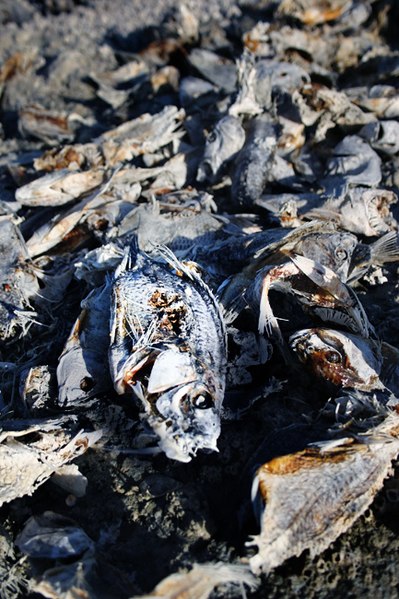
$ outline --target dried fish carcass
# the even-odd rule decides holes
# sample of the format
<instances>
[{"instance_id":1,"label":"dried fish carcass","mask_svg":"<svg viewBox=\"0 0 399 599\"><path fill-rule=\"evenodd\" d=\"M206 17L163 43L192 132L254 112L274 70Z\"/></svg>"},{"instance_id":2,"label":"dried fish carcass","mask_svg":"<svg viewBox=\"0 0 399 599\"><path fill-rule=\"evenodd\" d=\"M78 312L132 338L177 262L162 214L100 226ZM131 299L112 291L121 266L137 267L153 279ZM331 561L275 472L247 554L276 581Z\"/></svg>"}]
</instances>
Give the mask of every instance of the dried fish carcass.
<instances>
[{"instance_id":1,"label":"dried fish carcass","mask_svg":"<svg viewBox=\"0 0 399 599\"><path fill-rule=\"evenodd\" d=\"M19 188L16 192L16 199L24 206L34 207L41 206L60 206L72 202L95 188L100 186L104 179L105 174L103 169L99 168L86 171L71 171L68 169L63 169L49 173Z\"/></svg>"},{"instance_id":2,"label":"dried fish carcass","mask_svg":"<svg viewBox=\"0 0 399 599\"><path fill-rule=\"evenodd\" d=\"M128 161L137 156L154 152L160 148L167 145L175 140L180 139L184 133L181 129L181 123L185 117L185 111L174 106L166 106L162 111L154 115L146 113L113 129L106 132L99 138L95 141L101 146L106 162L110 166L114 166L121 162Z\"/></svg>"},{"instance_id":3,"label":"dried fish carcass","mask_svg":"<svg viewBox=\"0 0 399 599\"><path fill-rule=\"evenodd\" d=\"M236 155L241 149L245 140L245 132L239 119L231 115L227 115L217 122L214 128L209 134L207 138L203 157L198 168L197 180L202 182L207 180L211 182L217 180L223 168L229 161L233 160Z\"/></svg>"},{"instance_id":4,"label":"dried fish carcass","mask_svg":"<svg viewBox=\"0 0 399 599\"><path fill-rule=\"evenodd\" d=\"M109 278L102 287L93 290L81 304L82 309L67 340L58 362L57 375L59 390L58 402L61 407L68 409L85 403L89 398L109 390L112 386L108 370L107 355L109 343L109 322L111 287L111 279Z\"/></svg>"},{"instance_id":5,"label":"dried fish carcass","mask_svg":"<svg viewBox=\"0 0 399 599\"><path fill-rule=\"evenodd\" d=\"M252 571L258 574L262 572L267 573L292 556L298 556L308 548L312 557L326 549L337 537L347 530L367 509L382 486L384 480L392 469L392 460L396 458L399 450L398 429L398 416L393 411L386 420L362 437L347 437L309 446L296 453L275 458L261 466L258 470L253 485L253 498L262 530L247 545L258 546L258 552L249 559Z\"/></svg>"},{"instance_id":6,"label":"dried fish carcass","mask_svg":"<svg viewBox=\"0 0 399 599\"><path fill-rule=\"evenodd\" d=\"M145 420L159 438L159 446L170 458L186 462L200 449L217 450L216 443L220 433L220 421L225 382L226 358L226 335L219 307L212 293L196 271L178 260L168 251L162 249L163 262L147 256L132 247L116 273L111 306L111 341L109 353L110 370L116 391L120 393L133 392L140 400Z\"/></svg>"},{"instance_id":7,"label":"dried fish carcass","mask_svg":"<svg viewBox=\"0 0 399 599\"><path fill-rule=\"evenodd\" d=\"M232 183L232 200L234 205L246 208L251 208L253 204L261 195L264 189L272 165L277 143L277 138L275 126L268 115L261 115L251 120L250 126L244 146L238 154L234 164L235 168Z\"/></svg>"},{"instance_id":8,"label":"dried fish carcass","mask_svg":"<svg viewBox=\"0 0 399 599\"><path fill-rule=\"evenodd\" d=\"M345 332L331 329L316 328L298 331L290 337L290 345L298 357L315 375L340 387L356 389L363 391L370 391L385 388L379 377L382 365L381 349L378 342Z\"/></svg>"},{"instance_id":9,"label":"dried fish carcass","mask_svg":"<svg viewBox=\"0 0 399 599\"><path fill-rule=\"evenodd\" d=\"M31 301L39 291L39 283L33 266L30 262L26 247L18 228L14 223L11 217L3 216L0 219L0 254L1 258L0 279L0 339L6 339L14 335L18 329L24 331L35 321L36 313L32 308Z\"/></svg>"}]
</instances>

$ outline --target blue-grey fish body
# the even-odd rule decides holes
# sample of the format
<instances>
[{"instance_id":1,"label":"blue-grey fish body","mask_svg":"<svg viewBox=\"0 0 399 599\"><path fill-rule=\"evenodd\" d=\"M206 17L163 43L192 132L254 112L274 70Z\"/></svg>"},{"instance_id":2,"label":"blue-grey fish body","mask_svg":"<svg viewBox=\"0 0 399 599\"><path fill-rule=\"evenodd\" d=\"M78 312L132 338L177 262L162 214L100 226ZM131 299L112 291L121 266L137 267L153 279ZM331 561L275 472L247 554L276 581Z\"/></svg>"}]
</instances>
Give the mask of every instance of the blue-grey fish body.
<instances>
[{"instance_id":1,"label":"blue-grey fish body","mask_svg":"<svg viewBox=\"0 0 399 599\"><path fill-rule=\"evenodd\" d=\"M93 290L81 303L82 310L73 326L62 353L59 359L57 370L57 377L59 389L58 401L61 406L69 408L83 403L89 398L112 388L108 367L109 325L110 301L112 282L109 278L102 287Z\"/></svg>"},{"instance_id":2,"label":"blue-grey fish body","mask_svg":"<svg viewBox=\"0 0 399 599\"><path fill-rule=\"evenodd\" d=\"M146 420L159 438L159 445L168 457L187 463L198 449L217 450L216 442L220 432L220 419L225 383L226 357L226 333L217 302L209 289L195 270L180 262L168 250L162 250L164 261L158 261L133 249L118 269L113 289L111 308L111 341L109 353L110 372L117 393L133 392L140 400L145 413Z\"/></svg>"},{"instance_id":3,"label":"blue-grey fish body","mask_svg":"<svg viewBox=\"0 0 399 599\"><path fill-rule=\"evenodd\" d=\"M277 136L276 129L268 116L263 115L252 119L245 144L239 153L234 164L235 169L232 178L232 200L235 205L248 208L253 206L254 202L260 197L264 189L273 160L277 143Z\"/></svg>"},{"instance_id":4,"label":"blue-grey fish body","mask_svg":"<svg viewBox=\"0 0 399 599\"><path fill-rule=\"evenodd\" d=\"M222 169L225 164L234 158L234 157L241 149L245 141L245 131L239 119L231 115L227 115L217 122L213 130L208 136L205 147L204 154L199 166L197 176L197 180L201 182L208 180L212 181L216 180Z\"/></svg>"}]
</instances>

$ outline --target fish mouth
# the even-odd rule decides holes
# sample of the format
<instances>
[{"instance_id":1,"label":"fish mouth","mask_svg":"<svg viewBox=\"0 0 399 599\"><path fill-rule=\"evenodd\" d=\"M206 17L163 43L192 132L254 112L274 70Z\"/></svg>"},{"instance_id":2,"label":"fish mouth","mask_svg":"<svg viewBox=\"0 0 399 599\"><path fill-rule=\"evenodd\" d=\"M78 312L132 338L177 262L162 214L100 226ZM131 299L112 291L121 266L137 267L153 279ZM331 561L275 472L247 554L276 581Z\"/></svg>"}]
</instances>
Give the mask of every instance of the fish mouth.
<instances>
[{"instance_id":1,"label":"fish mouth","mask_svg":"<svg viewBox=\"0 0 399 599\"><path fill-rule=\"evenodd\" d=\"M159 438L159 447L169 458L184 462L188 462L196 455L198 450L217 451L217 440L221 432L220 415L210 394L202 382L198 381L172 389L161 395L155 402L153 411L148 420L149 424Z\"/></svg>"}]
</instances>

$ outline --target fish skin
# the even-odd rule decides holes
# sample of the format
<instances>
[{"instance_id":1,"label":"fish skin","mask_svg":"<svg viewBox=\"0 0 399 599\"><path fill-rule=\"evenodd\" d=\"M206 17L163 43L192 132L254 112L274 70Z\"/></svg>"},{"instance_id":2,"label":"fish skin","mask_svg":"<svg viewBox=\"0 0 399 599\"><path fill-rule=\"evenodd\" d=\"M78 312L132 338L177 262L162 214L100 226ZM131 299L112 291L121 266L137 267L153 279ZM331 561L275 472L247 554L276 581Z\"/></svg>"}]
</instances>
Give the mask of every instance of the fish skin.
<instances>
[{"instance_id":1,"label":"fish skin","mask_svg":"<svg viewBox=\"0 0 399 599\"><path fill-rule=\"evenodd\" d=\"M39 286L37 277L33 267L29 260L26 246L19 229L9 216L0 217L0 339L4 340L11 337L18 331L26 332L31 323L35 321L36 313L33 309L30 301L39 293Z\"/></svg>"},{"instance_id":2,"label":"fish skin","mask_svg":"<svg viewBox=\"0 0 399 599\"><path fill-rule=\"evenodd\" d=\"M353 524L371 504L375 495L382 486L384 479L392 472L392 460L396 458L399 449L397 413L392 412L385 420L360 439L348 437L305 447L302 451L275 458L259 467L254 480L252 495L259 516L261 531L248 542L248 546L258 546L258 552L248 560L254 574L267 573L292 556L298 556L307 548L312 556L318 555Z\"/></svg>"},{"instance_id":3,"label":"fish skin","mask_svg":"<svg viewBox=\"0 0 399 599\"><path fill-rule=\"evenodd\" d=\"M201 182L208 180L212 182L217 179L224 165L231 160L241 149L245 141L245 131L239 119L231 115L227 115L217 122L212 132L208 136L205 147L204 154L199 166L197 176L197 180Z\"/></svg>"},{"instance_id":4,"label":"fish skin","mask_svg":"<svg viewBox=\"0 0 399 599\"><path fill-rule=\"evenodd\" d=\"M112 388L112 384L107 367L107 354L109 342L109 317L112 282L110 277L102 287L93 290L81 303L82 310L73 326L59 359L57 370L57 377L59 388L58 404L65 408L76 407L95 395L106 391Z\"/></svg>"},{"instance_id":5,"label":"fish skin","mask_svg":"<svg viewBox=\"0 0 399 599\"><path fill-rule=\"evenodd\" d=\"M291 348L297 355L301 362L305 363L316 376L343 388L357 389L361 391L371 391L385 388L379 377L382 364L381 350L377 342L346 332L320 328L300 330L290 337L289 343Z\"/></svg>"},{"instance_id":6,"label":"fish skin","mask_svg":"<svg viewBox=\"0 0 399 599\"><path fill-rule=\"evenodd\" d=\"M235 168L232 180L232 186L231 190L233 203L243 208L248 208L252 207L255 201L261 196L264 189L273 160L277 144L277 134L275 126L267 115L263 115L252 119L245 144L237 156L234 164Z\"/></svg>"},{"instance_id":7,"label":"fish skin","mask_svg":"<svg viewBox=\"0 0 399 599\"><path fill-rule=\"evenodd\" d=\"M224 395L226 362L226 332L218 304L211 291L196 272L177 260L171 252L165 249L160 250L163 262L138 251L133 244L116 273L111 304L111 342L109 350L109 366L115 389L119 393L133 392L140 400L147 422L159 437L159 447L171 458L188 463L200 448L216 450L216 442L220 432L220 417ZM171 377L169 389L159 388L160 360L165 370L175 368L176 376ZM148 368L153 364L150 373Z\"/></svg>"}]
</instances>

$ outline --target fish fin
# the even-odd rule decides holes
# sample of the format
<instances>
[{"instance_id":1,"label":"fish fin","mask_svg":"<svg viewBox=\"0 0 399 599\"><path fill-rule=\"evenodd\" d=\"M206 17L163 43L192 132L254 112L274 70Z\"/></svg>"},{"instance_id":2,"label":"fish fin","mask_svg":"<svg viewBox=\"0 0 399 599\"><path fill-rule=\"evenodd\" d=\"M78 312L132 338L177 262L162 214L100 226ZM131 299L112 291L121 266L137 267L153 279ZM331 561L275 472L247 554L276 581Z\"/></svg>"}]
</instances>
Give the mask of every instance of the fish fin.
<instances>
[{"instance_id":1,"label":"fish fin","mask_svg":"<svg viewBox=\"0 0 399 599\"><path fill-rule=\"evenodd\" d=\"M186 276L191 280L196 280L205 285L204 281L198 273L191 269L183 262L179 260L169 247L162 245L157 245L156 248L157 253L162 257L169 266L175 269L178 273L182 273Z\"/></svg>"},{"instance_id":2,"label":"fish fin","mask_svg":"<svg viewBox=\"0 0 399 599\"><path fill-rule=\"evenodd\" d=\"M302 273L310 279L315 284L329 293L338 300L344 303L352 304L352 298L347 287L333 270L313 260L300 255L295 254L290 256L290 258Z\"/></svg>"},{"instance_id":3,"label":"fish fin","mask_svg":"<svg viewBox=\"0 0 399 599\"><path fill-rule=\"evenodd\" d=\"M265 334L269 337L277 337L281 341L282 339L281 334L277 320L274 315L269 300L269 279L266 275L262 283L262 290L260 299L258 327L258 332L261 334Z\"/></svg>"},{"instance_id":4,"label":"fish fin","mask_svg":"<svg viewBox=\"0 0 399 599\"><path fill-rule=\"evenodd\" d=\"M399 261L399 234L395 231L391 231L386 234L370 245L371 257L371 262L380 265L390 262Z\"/></svg>"}]
</instances>

